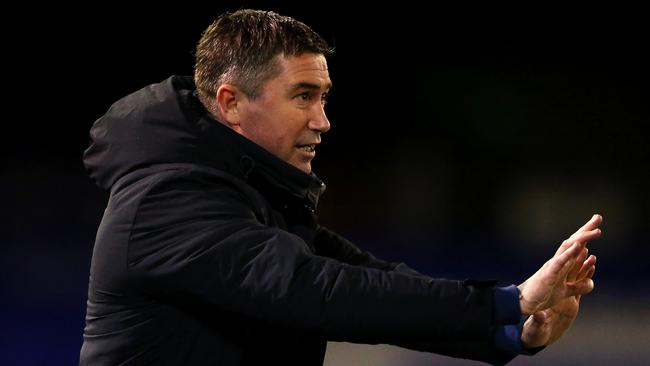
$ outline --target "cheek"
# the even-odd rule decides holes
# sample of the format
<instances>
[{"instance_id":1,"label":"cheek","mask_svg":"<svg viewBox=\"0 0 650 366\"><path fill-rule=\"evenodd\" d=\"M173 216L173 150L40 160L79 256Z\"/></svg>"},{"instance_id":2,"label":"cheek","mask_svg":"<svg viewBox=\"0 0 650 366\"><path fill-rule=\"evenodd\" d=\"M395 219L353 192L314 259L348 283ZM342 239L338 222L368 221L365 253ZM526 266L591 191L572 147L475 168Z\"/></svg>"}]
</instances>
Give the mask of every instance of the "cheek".
<instances>
[{"instance_id":1,"label":"cheek","mask_svg":"<svg viewBox=\"0 0 650 366\"><path fill-rule=\"evenodd\" d=\"M255 133L258 143L277 156L286 161L292 159L298 152L295 147L307 127L306 118L301 111L297 111L289 106L276 107L263 110L266 113L256 113L254 118L250 119L255 121L254 125Z\"/></svg>"},{"instance_id":2,"label":"cheek","mask_svg":"<svg viewBox=\"0 0 650 366\"><path fill-rule=\"evenodd\" d=\"M286 149L293 148L298 141L303 131L302 125L296 121L295 117L294 115L294 119L286 118L282 119L280 123L276 124L273 133L275 140L279 146L282 146Z\"/></svg>"},{"instance_id":3,"label":"cheek","mask_svg":"<svg viewBox=\"0 0 650 366\"><path fill-rule=\"evenodd\" d=\"M257 132L262 136L260 140L265 148L284 160L289 159L294 152L295 140L295 135L294 135L282 125L268 125L267 127Z\"/></svg>"},{"instance_id":4,"label":"cheek","mask_svg":"<svg viewBox=\"0 0 650 366\"><path fill-rule=\"evenodd\" d=\"M283 156L284 154L286 158L288 158L294 154L295 154L295 140L289 136L285 135L278 138L278 149L282 150Z\"/></svg>"}]
</instances>

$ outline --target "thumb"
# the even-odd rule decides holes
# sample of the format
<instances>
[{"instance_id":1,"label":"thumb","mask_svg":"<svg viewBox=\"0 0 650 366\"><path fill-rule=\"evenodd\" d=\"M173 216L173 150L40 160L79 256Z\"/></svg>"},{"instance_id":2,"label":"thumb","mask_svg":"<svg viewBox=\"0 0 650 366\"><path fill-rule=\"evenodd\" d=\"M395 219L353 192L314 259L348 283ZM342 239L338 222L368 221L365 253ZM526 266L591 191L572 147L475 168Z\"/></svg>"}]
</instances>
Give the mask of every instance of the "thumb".
<instances>
[{"instance_id":1,"label":"thumb","mask_svg":"<svg viewBox=\"0 0 650 366\"><path fill-rule=\"evenodd\" d=\"M535 323L541 326L542 325L544 324L547 318L547 315L545 311L539 311L535 313L534 313L532 317L534 323Z\"/></svg>"},{"instance_id":2,"label":"thumb","mask_svg":"<svg viewBox=\"0 0 650 366\"><path fill-rule=\"evenodd\" d=\"M539 311L530 316L529 317L524 324L521 337L521 340L525 348L534 348L546 344L550 336L550 329L546 323L547 316L544 311Z\"/></svg>"}]
</instances>

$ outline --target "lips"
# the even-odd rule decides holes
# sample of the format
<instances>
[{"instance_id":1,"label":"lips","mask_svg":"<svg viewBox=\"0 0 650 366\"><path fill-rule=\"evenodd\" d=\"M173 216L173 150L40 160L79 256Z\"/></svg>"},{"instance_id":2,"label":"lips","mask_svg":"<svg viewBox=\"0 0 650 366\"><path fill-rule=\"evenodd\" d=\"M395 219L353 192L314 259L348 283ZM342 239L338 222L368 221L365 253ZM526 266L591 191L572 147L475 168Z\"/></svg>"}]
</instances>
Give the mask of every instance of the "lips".
<instances>
[{"instance_id":1,"label":"lips","mask_svg":"<svg viewBox=\"0 0 650 366\"><path fill-rule=\"evenodd\" d=\"M313 143L309 144L300 144L296 145L296 149L297 148L304 151L309 153L313 153L314 152L316 147L319 144L317 143Z\"/></svg>"},{"instance_id":2,"label":"lips","mask_svg":"<svg viewBox=\"0 0 650 366\"><path fill-rule=\"evenodd\" d=\"M309 144L307 145L299 145L297 146L298 148L303 150L307 152L314 152L315 150L316 144Z\"/></svg>"}]
</instances>

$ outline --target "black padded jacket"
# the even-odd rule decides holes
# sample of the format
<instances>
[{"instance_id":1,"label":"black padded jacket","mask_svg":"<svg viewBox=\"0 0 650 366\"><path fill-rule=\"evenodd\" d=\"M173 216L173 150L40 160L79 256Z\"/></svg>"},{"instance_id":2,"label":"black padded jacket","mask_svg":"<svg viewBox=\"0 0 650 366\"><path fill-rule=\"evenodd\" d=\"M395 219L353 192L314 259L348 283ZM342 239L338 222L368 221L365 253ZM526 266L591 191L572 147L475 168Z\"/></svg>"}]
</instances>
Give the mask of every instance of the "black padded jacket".
<instances>
[{"instance_id":1,"label":"black padded jacket","mask_svg":"<svg viewBox=\"0 0 650 366\"><path fill-rule=\"evenodd\" d=\"M91 143L83 158L88 174L102 188L110 191L109 200L96 236L90 275L84 340L80 357L81 365L322 365L328 340L371 344L386 343L418 350L497 363L510 359L492 347L493 311L492 283L435 279L420 274L401 263L391 263L380 260L317 223L316 207L325 185L314 175L303 173L210 117L195 96L193 81L188 77L175 76L144 88L114 103L105 115L97 120L90 131Z\"/></svg>"}]
</instances>

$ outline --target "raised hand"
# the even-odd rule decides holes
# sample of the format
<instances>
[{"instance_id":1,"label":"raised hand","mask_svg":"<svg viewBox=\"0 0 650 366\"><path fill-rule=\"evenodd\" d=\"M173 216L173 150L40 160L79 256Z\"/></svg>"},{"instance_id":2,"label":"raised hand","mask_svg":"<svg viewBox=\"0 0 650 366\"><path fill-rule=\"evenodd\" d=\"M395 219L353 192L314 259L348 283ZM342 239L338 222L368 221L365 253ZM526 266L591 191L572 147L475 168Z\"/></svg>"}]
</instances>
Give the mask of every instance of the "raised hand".
<instances>
[{"instance_id":1,"label":"raised hand","mask_svg":"<svg viewBox=\"0 0 650 366\"><path fill-rule=\"evenodd\" d=\"M523 327L521 339L525 347L531 348L548 345L560 338L572 324L578 313L581 295L577 295L568 297L552 307L548 309L537 312L528 318ZM576 265L572 268L567 277L569 281L581 281L585 279L592 279L595 270L596 256L588 256L588 251L585 247L576 261Z\"/></svg>"},{"instance_id":2,"label":"raised hand","mask_svg":"<svg viewBox=\"0 0 650 366\"><path fill-rule=\"evenodd\" d=\"M594 215L588 222L561 244L553 257L549 260L532 276L519 286L521 294L520 303L522 314L532 315L543 310L551 308L570 297L588 294L594 287L593 280L586 274L595 263L595 257L586 257L588 253L586 247L587 242L597 238L602 234L598 227L602 221L602 216ZM541 321L544 315L537 315L537 320Z\"/></svg>"}]
</instances>

